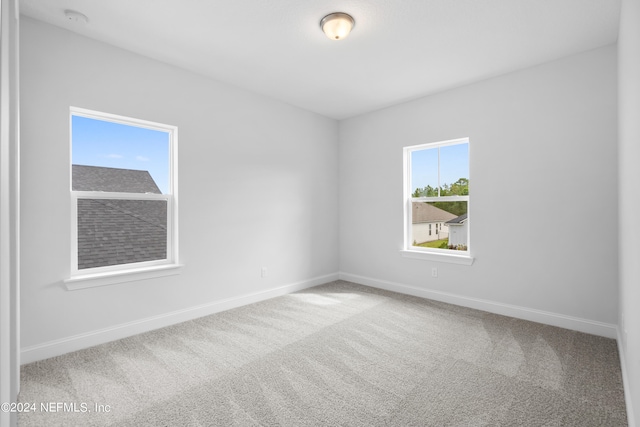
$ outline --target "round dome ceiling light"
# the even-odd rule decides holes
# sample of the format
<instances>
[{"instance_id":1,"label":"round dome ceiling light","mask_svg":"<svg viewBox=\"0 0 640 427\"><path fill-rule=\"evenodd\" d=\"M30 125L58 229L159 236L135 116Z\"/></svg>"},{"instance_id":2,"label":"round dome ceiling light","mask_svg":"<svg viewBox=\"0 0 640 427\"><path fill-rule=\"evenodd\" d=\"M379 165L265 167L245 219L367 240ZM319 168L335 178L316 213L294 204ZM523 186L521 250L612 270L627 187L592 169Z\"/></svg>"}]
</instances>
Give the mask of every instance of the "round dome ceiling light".
<instances>
[{"instance_id":1,"label":"round dome ceiling light","mask_svg":"<svg viewBox=\"0 0 640 427\"><path fill-rule=\"evenodd\" d=\"M333 40L340 40L348 36L355 24L354 18L347 14L340 12L332 13L324 17L320 22L320 26L327 37Z\"/></svg>"}]
</instances>

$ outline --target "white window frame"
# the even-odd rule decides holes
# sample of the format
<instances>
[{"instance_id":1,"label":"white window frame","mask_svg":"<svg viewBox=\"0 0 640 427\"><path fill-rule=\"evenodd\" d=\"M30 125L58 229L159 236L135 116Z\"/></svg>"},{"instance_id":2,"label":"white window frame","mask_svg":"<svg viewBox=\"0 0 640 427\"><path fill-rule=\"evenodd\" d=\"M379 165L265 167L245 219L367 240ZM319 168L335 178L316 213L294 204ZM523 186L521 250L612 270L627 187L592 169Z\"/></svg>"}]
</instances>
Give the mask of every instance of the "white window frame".
<instances>
[{"instance_id":1,"label":"white window frame","mask_svg":"<svg viewBox=\"0 0 640 427\"><path fill-rule=\"evenodd\" d=\"M468 265L472 264L474 260L471 250L471 234L470 221L467 222L467 250L463 251L435 248L429 248L414 246L412 239L412 219L413 213L412 202L444 202L467 201L467 212L470 213L471 209L470 196L457 196L413 197L412 180L412 173L411 154L416 151L438 148L466 143L469 148L469 160L471 156L471 145L468 137L450 140L403 147L404 174L403 178L404 222L404 244L401 253L403 257ZM440 178L440 171L438 171L438 195L441 187Z\"/></svg>"},{"instance_id":2,"label":"white window frame","mask_svg":"<svg viewBox=\"0 0 640 427\"><path fill-rule=\"evenodd\" d=\"M65 282L67 289L73 290L164 276L179 273L182 266L178 263L178 206L177 183L177 150L178 128L175 126L75 107L70 107L70 166L72 162L72 120L74 116L82 117L165 132L169 135L169 188L167 194L131 193L91 191L73 191L72 186L72 166L69 171L71 215L71 271L70 276ZM82 269L78 269L78 239L77 208L79 199L99 199L106 200L110 199L127 200L161 200L167 202L167 246L165 259L115 265Z\"/></svg>"}]
</instances>

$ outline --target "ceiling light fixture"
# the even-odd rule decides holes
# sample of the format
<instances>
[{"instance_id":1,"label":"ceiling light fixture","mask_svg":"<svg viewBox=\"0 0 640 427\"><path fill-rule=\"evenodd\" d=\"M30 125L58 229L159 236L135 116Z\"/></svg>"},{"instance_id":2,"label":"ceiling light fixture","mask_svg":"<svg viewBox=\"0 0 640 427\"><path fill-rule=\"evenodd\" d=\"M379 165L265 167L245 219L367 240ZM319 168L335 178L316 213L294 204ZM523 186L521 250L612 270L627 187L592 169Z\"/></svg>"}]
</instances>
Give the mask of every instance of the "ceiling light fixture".
<instances>
[{"instance_id":1,"label":"ceiling light fixture","mask_svg":"<svg viewBox=\"0 0 640 427\"><path fill-rule=\"evenodd\" d=\"M320 22L320 26L327 37L333 40L340 40L348 36L355 24L355 20L348 14L340 12L332 13L324 17Z\"/></svg>"}]
</instances>

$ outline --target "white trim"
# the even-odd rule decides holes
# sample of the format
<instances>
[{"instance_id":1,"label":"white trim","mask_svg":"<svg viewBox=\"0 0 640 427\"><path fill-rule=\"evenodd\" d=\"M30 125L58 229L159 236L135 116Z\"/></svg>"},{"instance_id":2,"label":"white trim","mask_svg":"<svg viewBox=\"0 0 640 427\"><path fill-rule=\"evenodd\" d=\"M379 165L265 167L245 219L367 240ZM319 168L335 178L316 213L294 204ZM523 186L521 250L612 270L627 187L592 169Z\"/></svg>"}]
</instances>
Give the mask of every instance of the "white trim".
<instances>
[{"instance_id":1,"label":"white trim","mask_svg":"<svg viewBox=\"0 0 640 427\"><path fill-rule=\"evenodd\" d=\"M71 255L70 278L64 281L69 290L119 283L177 273L166 273L158 275L147 274L146 277L135 277L140 271L163 270L155 267L160 265L167 269L179 267L178 210L178 151L177 147L178 135L178 130L176 126L81 108L71 106L69 118L69 157L70 161L69 180L71 211ZM168 135L169 175L169 188L167 194L152 194L86 191L73 191L72 186L73 146L73 116L82 117L163 132ZM127 264L122 264L78 270L78 258L77 209L78 199L113 199L136 200L166 200L167 206L166 259ZM72 285L72 282L92 280L93 284L86 282L84 286ZM118 275L129 278L125 280L113 280Z\"/></svg>"},{"instance_id":2,"label":"white trim","mask_svg":"<svg viewBox=\"0 0 640 427\"><path fill-rule=\"evenodd\" d=\"M410 197L412 202L453 202L464 201L469 202L469 195L455 195L453 196L441 196L425 197Z\"/></svg>"},{"instance_id":3,"label":"white trim","mask_svg":"<svg viewBox=\"0 0 640 427\"><path fill-rule=\"evenodd\" d=\"M467 255L460 255L454 253L459 252L464 253L464 251L457 251L449 250L448 253L440 253L433 251L405 250L401 250L400 252L403 257L408 258L426 260L465 265L472 265L474 261L474 257Z\"/></svg>"},{"instance_id":4,"label":"white trim","mask_svg":"<svg viewBox=\"0 0 640 427\"><path fill-rule=\"evenodd\" d=\"M450 146L461 144L469 141L469 137L463 137L449 140L425 143L422 143L410 146L404 148L412 151L417 150L421 150L427 148L434 148Z\"/></svg>"},{"instance_id":5,"label":"white trim","mask_svg":"<svg viewBox=\"0 0 640 427\"><path fill-rule=\"evenodd\" d=\"M623 343L621 327L616 327L618 351L620 360L621 369L627 415L628 426L636 426L634 413L633 402L631 392L630 380L628 376L626 361L626 356Z\"/></svg>"},{"instance_id":6,"label":"white trim","mask_svg":"<svg viewBox=\"0 0 640 427\"><path fill-rule=\"evenodd\" d=\"M82 275L75 275L63 281L69 291L102 286L156 278L167 276L180 274L183 265L179 264L164 264L155 266L136 268L121 269L108 272L95 273Z\"/></svg>"},{"instance_id":7,"label":"white trim","mask_svg":"<svg viewBox=\"0 0 640 427\"><path fill-rule=\"evenodd\" d=\"M442 251L436 248L426 248L413 246L412 226L413 222L413 202L454 202L463 201L467 203L467 213L470 214L471 209L470 196L440 196L440 147L468 144L469 169L467 177L470 183L470 171L471 145L469 136L450 140L403 147L403 195L404 207L403 218L404 234L403 256L416 259L422 259L469 265L473 264L473 259L470 255L471 247L471 221L467 225L467 248L466 255L450 254L446 251ZM438 148L438 196L412 198L413 191L411 187L412 181L412 164L411 153L422 150ZM452 256L451 260L447 260L448 256ZM433 254L433 256L426 255L428 253Z\"/></svg>"},{"instance_id":8,"label":"white trim","mask_svg":"<svg viewBox=\"0 0 640 427\"><path fill-rule=\"evenodd\" d=\"M338 272L327 275L321 276L267 290L220 300L168 313L93 331L23 348L21 360L23 364L29 363L116 340L130 336L161 328L246 305L338 280Z\"/></svg>"},{"instance_id":9,"label":"white trim","mask_svg":"<svg viewBox=\"0 0 640 427\"><path fill-rule=\"evenodd\" d=\"M105 192L99 191L72 191L72 198L79 199L95 199L118 200L163 200L167 201L171 198L170 194L140 193Z\"/></svg>"},{"instance_id":10,"label":"white trim","mask_svg":"<svg viewBox=\"0 0 640 427\"><path fill-rule=\"evenodd\" d=\"M70 111L71 115L80 116L93 119L113 122L126 125L129 125L146 128L152 130L160 130L171 133L177 130L177 127L172 125L135 118L82 108L71 106Z\"/></svg>"},{"instance_id":11,"label":"white trim","mask_svg":"<svg viewBox=\"0 0 640 427\"><path fill-rule=\"evenodd\" d=\"M339 272L340 279L368 286L420 297L448 303L521 319L568 329L609 338L616 338L616 325L602 322L534 309L449 293L416 287L398 283L375 279L343 272Z\"/></svg>"},{"instance_id":12,"label":"white trim","mask_svg":"<svg viewBox=\"0 0 640 427\"><path fill-rule=\"evenodd\" d=\"M20 240L20 183L19 68L19 5L17 0L2 0L0 4L0 379L0 402L16 402L20 387ZM0 426L17 426L17 413L0 411Z\"/></svg>"}]
</instances>

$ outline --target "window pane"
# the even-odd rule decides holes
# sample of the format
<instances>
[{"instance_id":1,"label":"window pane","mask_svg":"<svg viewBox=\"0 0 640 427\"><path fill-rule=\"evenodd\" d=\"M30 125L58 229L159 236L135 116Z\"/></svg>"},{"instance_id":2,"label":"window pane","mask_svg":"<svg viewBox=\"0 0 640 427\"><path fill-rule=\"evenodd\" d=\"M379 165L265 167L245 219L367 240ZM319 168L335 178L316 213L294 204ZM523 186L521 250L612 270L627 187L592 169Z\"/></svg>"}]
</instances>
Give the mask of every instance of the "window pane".
<instances>
[{"instance_id":1,"label":"window pane","mask_svg":"<svg viewBox=\"0 0 640 427\"><path fill-rule=\"evenodd\" d=\"M82 269L167 259L167 202L163 200L123 200L101 199L78 199L78 270Z\"/></svg>"},{"instance_id":2,"label":"window pane","mask_svg":"<svg viewBox=\"0 0 640 427\"><path fill-rule=\"evenodd\" d=\"M468 206L466 201L458 201L454 202L428 202L430 203L416 202L412 202L412 215L411 236L412 246L426 247L455 250L467 250L468 242L468 229L467 210ZM435 232L430 232L433 224Z\"/></svg>"},{"instance_id":3,"label":"window pane","mask_svg":"<svg viewBox=\"0 0 640 427\"><path fill-rule=\"evenodd\" d=\"M76 191L95 191L169 194L169 156L170 136L168 132L72 115L72 189Z\"/></svg>"},{"instance_id":4,"label":"window pane","mask_svg":"<svg viewBox=\"0 0 640 427\"><path fill-rule=\"evenodd\" d=\"M441 196L460 195L469 195L469 166L468 143L447 146L440 147L440 172Z\"/></svg>"},{"instance_id":5,"label":"window pane","mask_svg":"<svg viewBox=\"0 0 640 427\"><path fill-rule=\"evenodd\" d=\"M412 197L433 197L438 196L437 189L438 185L438 148L418 150L411 152L411 185Z\"/></svg>"}]
</instances>

